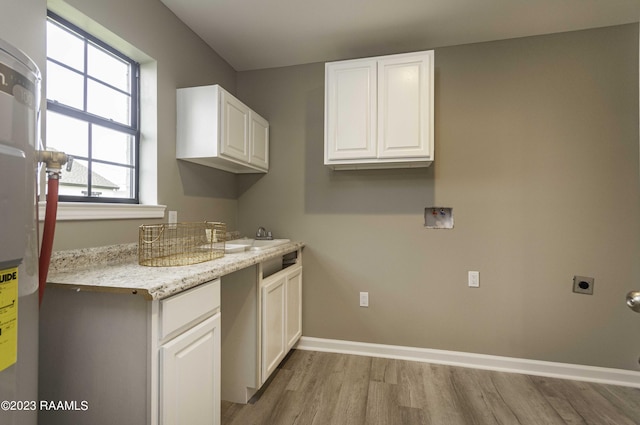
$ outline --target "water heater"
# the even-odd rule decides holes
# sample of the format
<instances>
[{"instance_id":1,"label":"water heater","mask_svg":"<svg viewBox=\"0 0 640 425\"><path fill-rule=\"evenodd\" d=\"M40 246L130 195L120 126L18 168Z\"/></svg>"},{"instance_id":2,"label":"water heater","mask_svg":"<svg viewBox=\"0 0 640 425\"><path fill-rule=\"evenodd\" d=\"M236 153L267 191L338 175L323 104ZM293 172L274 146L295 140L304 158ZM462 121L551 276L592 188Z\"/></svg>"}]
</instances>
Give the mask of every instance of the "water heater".
<instances>
[{"instance_id":1,"label":"water heater","mask_svg":"<svg viewBox=\"0 0 640 425\"><path fill-rule=\"evenodd\" d=\"M36 65L25 54L0 39L0 401L37 401L38 331L38 249L36 183L36 144L39 140L40 74ZM6 409L5 404L0 411L0 424L15 425L37 424L37 410Z\"/></svg>"}]
</instances>

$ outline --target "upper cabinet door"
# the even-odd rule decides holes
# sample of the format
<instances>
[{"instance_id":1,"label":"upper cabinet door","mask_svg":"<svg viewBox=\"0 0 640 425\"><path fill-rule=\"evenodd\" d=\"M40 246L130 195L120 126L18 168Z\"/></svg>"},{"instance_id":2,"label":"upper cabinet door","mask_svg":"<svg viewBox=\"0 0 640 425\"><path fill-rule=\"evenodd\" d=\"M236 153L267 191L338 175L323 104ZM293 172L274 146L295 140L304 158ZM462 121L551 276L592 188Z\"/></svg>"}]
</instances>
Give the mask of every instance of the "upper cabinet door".
<instances>
[{"instance_id":1,"label":"upper cabinet door","mask_svg":"<svg viewBox=\"0 0 640 425\"><path fill-rule=\"evenodd\" d=\"M326 64L325 76L326 80L325 117L325 164L328 160L376 158L376 100L377 96L376 73L376 60L355 60Z\"/></svg>"},{"instance_id":2,"label":"upper cabinet door","mask_svg":"<svg viewBox=\"0 0 640 425\"><path fill-rule=\"evenodd\" d=\"M249 163L266 171L269 167L269 124L266 120L256 113L252 112L250 116L250 156Z\"/></svg>"},{"instance_id":3,"label":"upper cabinet door","mask_svg":"<svg viewBox=\"0 0 640 425\"><path fill-rule=\"evenodd\" d=\"M225 91L221 91L221 95L220 99L222 112L221 121L221 142L220 146L222 155L249 163L249 122L250 109L237 99Z\"/></svg>"},{"instance_id":4,"label":"upper cabinet door","mask_svg":"<svg viewBox=\"0 0 640 425\"><path fill-rule=\"evenodd\" d=\"M387 58L382 58L378 62L378 158L432 157L433 149L433 124L432 120L433 100L433 52L425 52L417 54L397 55Z\"/></svg>"}]
</instances>

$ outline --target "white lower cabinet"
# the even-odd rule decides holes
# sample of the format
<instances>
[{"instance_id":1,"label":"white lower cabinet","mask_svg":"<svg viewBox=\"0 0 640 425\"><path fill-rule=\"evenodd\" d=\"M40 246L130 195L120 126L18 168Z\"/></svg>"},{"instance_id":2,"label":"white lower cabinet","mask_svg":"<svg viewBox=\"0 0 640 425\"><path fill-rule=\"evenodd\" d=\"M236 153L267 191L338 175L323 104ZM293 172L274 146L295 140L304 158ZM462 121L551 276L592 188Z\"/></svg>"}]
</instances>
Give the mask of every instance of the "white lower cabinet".
<instances>
[{"instance_id":1,"label":"white lower cabinet","mask_svg":"<svg viewBox=\"0 0 640 425\"><path fill-rule=\"evenodd\" d=\"M221 326L220 299L220 280L218 279L160 301L157 313L157 322L152 316L152 335L158 335L158 349L159 425L219 425L220 419ZM156 332L153 331L155 322L157 325Z\"/></svg>"},{"instance_id":2,"label":"white lower cabinet","mask_svg":"<svg viewBox=\"0 0 640 425\"><path fill-rule=\"evenodd\" d=\"M263 262L254 268L242 270L222 277L221 291L225 314L222 329L222 351L221 392L223 400L244 404L249 402L258 392L302 335L302 252L299 250L288 255Z\"/></svg>"},{"instance_id":3,"label":"white lower cabinet","mask_svg":"<svg viewBox=\"0 0 640 425\"><path fill-rule=\"evenodd\" d=\"M194 425L219 425L220 421L221 325L220 302L220 280L216 279L162 300L147 301L142 296L125 293L78 292L54 287L48 288L46 301L41 308L39 398L43 400L70 400L85 401L88 407L87 411L39 411L39 423L45 425L87 424Z\"/></svg>"},{"instance_id":4,"label":"white lower cabinet","mask_svg":"<svg viewBox=\"0 0 640 425\"><path fill-rule=\"evenodd\" d=\"M263 280L261 290L262 305L261 354L262 359L261 378L261 385L266 381L289 351L301 336L301 322L302 266L296 266L284 270Z\"/></svg>"},{"instance_id":5,"label":"white lower cabinet","mask_svg":"<svg viewBox=\"0 0 640 425\"><path fill-rule=\"evenodd\" d=\"M177 425L181 424L198 425L219 425L220 418L220 313L217 314L162 345L160 349L160 423L164 425Z\"/></svg>"},{"instance_id":6,"label":"white lower cabinet","mask_svg":"<svg viewBox=\"0 0 640 425\"><path fill-rule=\"evenodd\" d=\"M51 285L40 311L39 370L39 400L70 400L89 407L82 411L39 411L39 423L43 425L64 425L78 423L156 425L220 425L221 416L220 399L245 403L258 391L302 334L302 249L253 265L160 300L149 300L129 292L113 292L74 291ZM221 303L225 308L225 320L221 319Z\"/></svg>"}]
</instances>

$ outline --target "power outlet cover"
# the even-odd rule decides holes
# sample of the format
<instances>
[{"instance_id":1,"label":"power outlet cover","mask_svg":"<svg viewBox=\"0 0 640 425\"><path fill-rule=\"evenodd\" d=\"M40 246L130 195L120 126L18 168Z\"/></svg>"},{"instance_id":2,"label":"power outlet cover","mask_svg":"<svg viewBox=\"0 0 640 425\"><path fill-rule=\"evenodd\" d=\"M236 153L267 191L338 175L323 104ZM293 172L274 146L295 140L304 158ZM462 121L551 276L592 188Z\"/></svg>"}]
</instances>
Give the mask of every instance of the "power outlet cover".
<instances>
[{"instance_id":1,"label":"power outlet cover","mask_svg":"<svg viewBox=\"0 0 640 425\"><path fill-rule=\"evenodd\" d=\"M573 281L573 292L583 294L593 295L594 283L595 279L591 277L579 276L575 275Z\"/></svg>"},{"instance_id":2,"label":"power outlet cover","mask_svg":"<svg viewBox=\"0 0 640 425\"><path fill-rule=\"evenodd\" d=\"M468 286L474 288L479 288L480 286L480 278L479 271L468 271Z\"/></svg>"},{"instance_id":3,"label":"power outlet cover","mask_svg":"<svg viewBox=\"0 0 640 425\"><path fill-rule=\"evenodd\" d=\"M168 214L168 223L171 224L176 224L177 222L177 211L169 211Z\"/></svg>"},{"instance_id":4,"label":"power outlet cover","mask_svg":"<svg viewBox=\"0 0 640 425\"><path fill-rule=\"evenodd\" d=\"M360 292L360 307L368 307L369 305L369 293L367 292Z\"/></svg>"}]
</instances>

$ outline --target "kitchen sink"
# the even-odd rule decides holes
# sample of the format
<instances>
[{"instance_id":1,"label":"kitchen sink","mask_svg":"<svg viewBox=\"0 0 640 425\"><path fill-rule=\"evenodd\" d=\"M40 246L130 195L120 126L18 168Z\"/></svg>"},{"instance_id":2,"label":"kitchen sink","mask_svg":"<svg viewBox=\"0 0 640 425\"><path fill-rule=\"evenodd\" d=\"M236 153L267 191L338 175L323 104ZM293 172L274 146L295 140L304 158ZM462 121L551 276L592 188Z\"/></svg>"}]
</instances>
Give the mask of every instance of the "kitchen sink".
<instances>
[{"instance_id":1,"label":"kitchen sink","mask_svg":"<svg viewBox=\"0 0 640 425\"><path fill-rule=\"evenodd\" d=\"M225 244L225 252L228 253L242 252L248 250L254 251L258 251L266 249L280 245L290 242L290 239L277 239L267 240L243 238L244 239L238 239L227 241Z\"/></svg>"}]
</instances>

